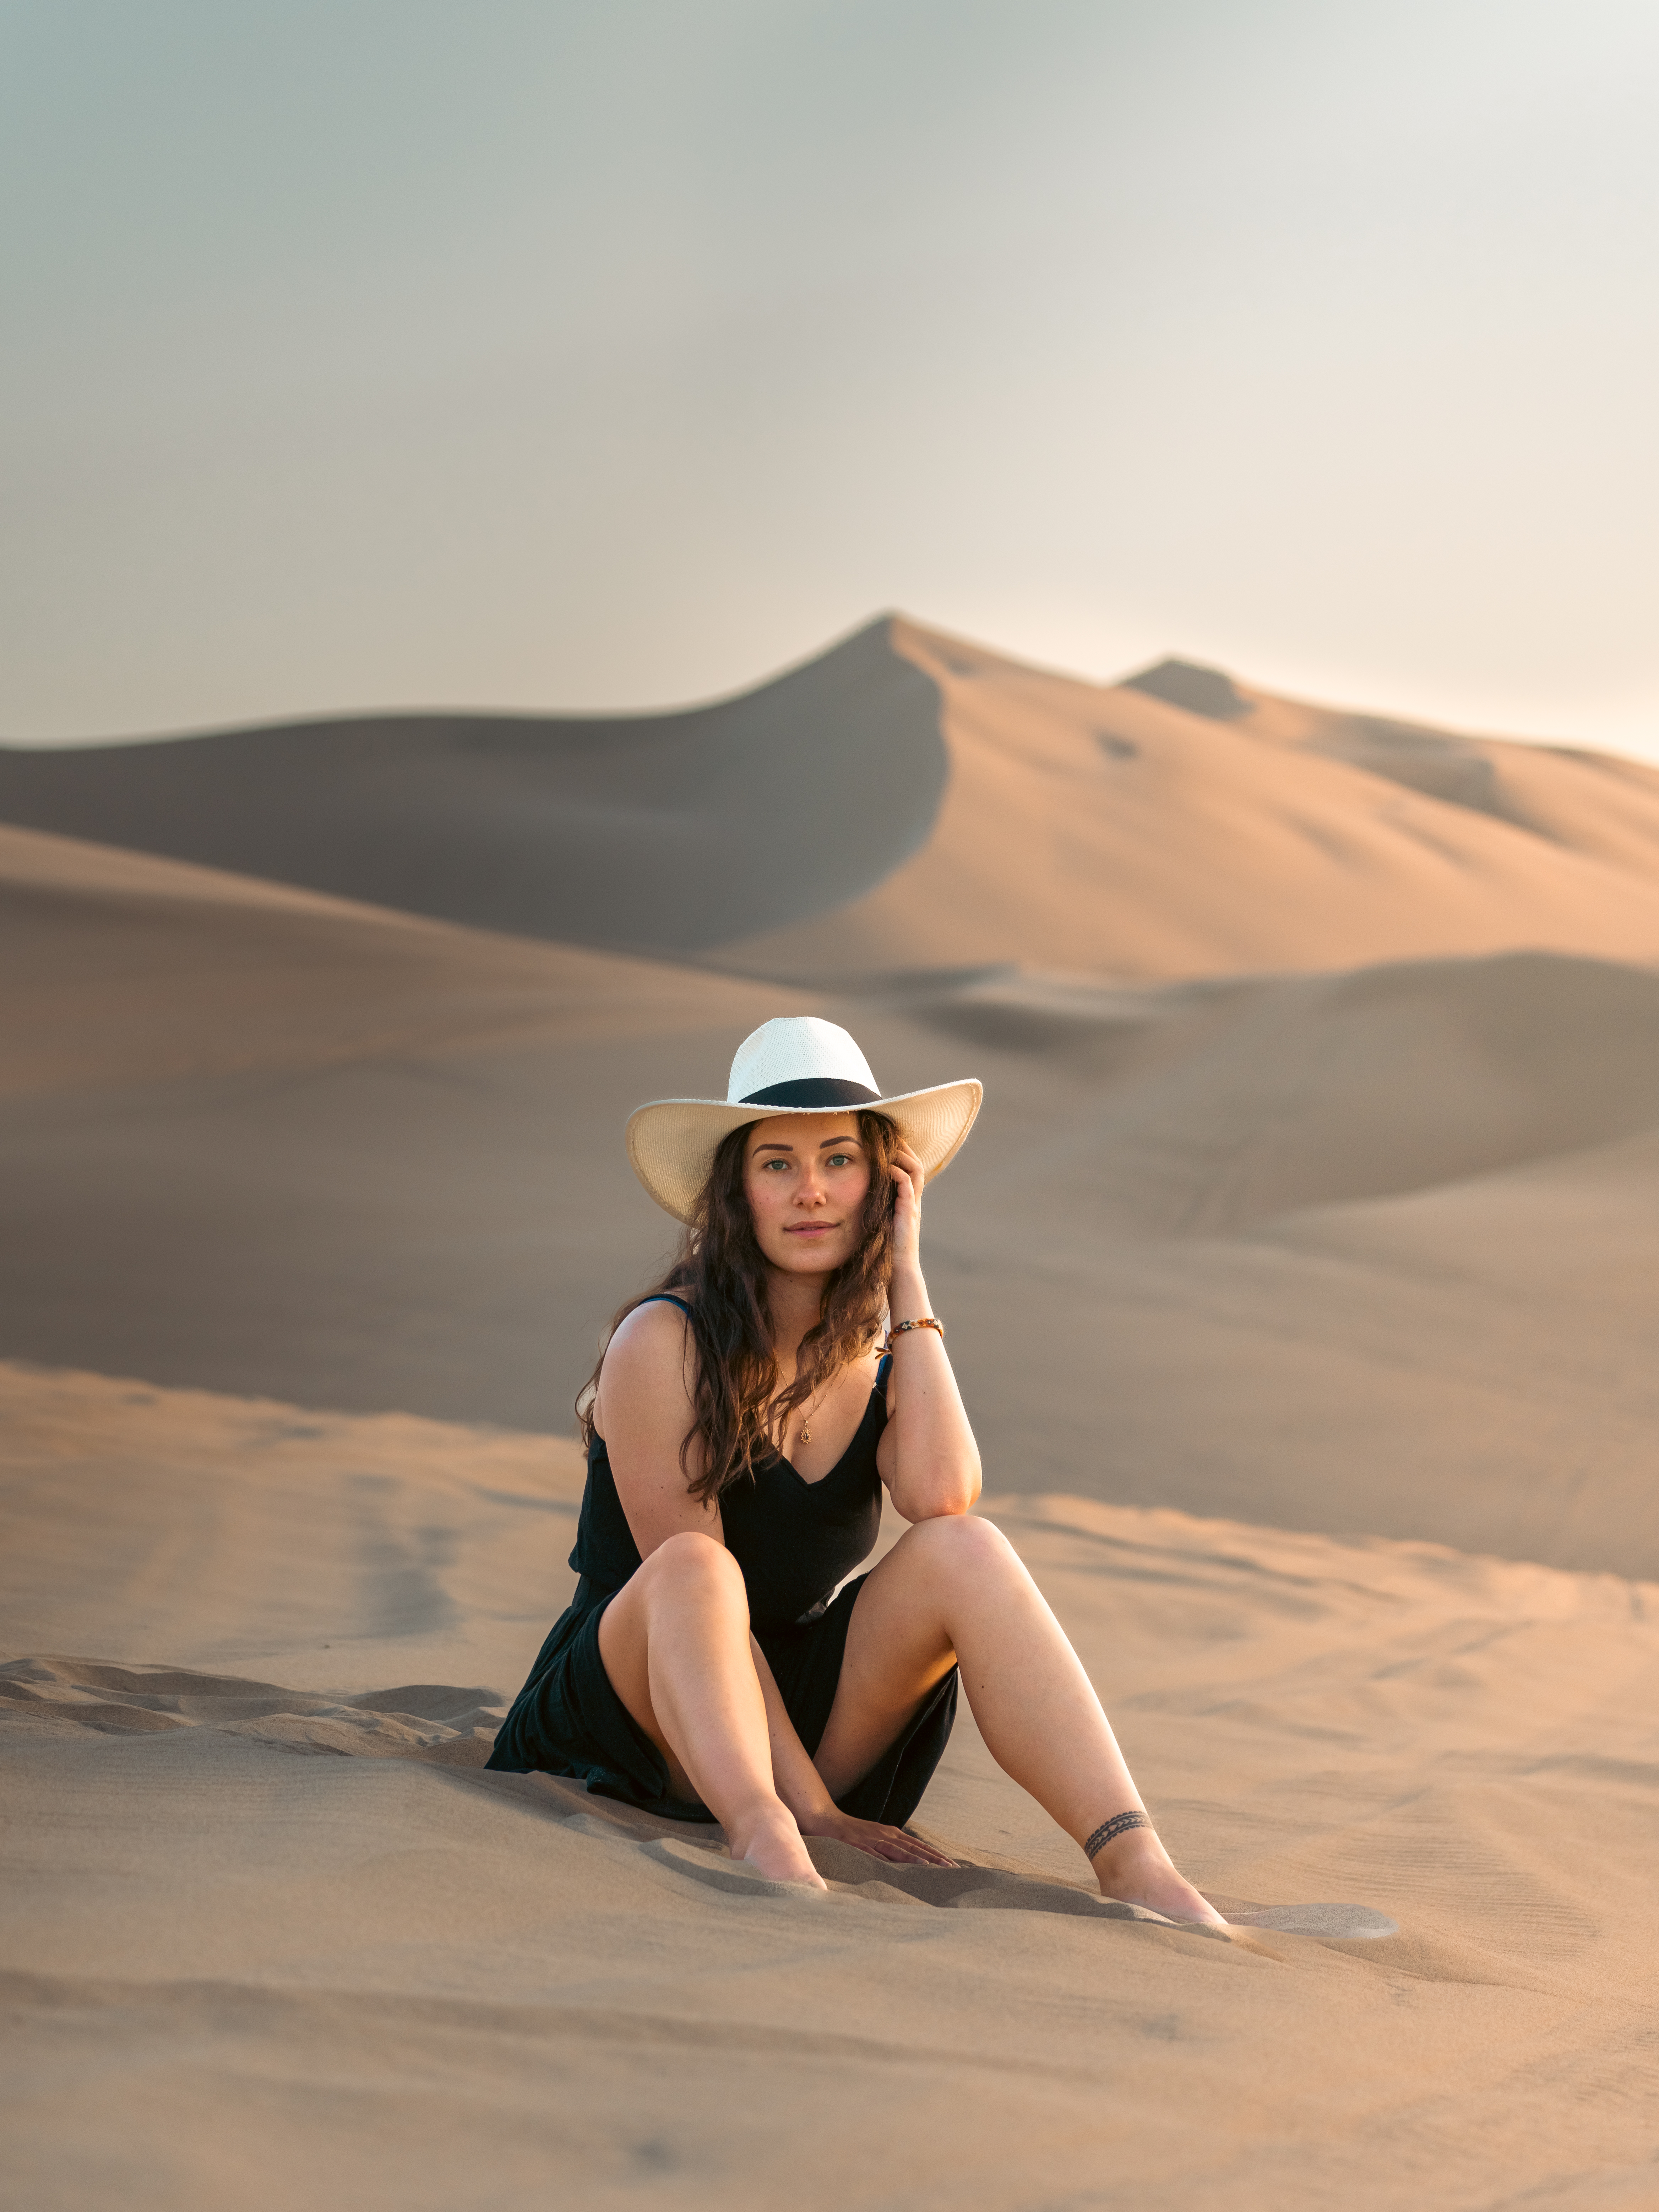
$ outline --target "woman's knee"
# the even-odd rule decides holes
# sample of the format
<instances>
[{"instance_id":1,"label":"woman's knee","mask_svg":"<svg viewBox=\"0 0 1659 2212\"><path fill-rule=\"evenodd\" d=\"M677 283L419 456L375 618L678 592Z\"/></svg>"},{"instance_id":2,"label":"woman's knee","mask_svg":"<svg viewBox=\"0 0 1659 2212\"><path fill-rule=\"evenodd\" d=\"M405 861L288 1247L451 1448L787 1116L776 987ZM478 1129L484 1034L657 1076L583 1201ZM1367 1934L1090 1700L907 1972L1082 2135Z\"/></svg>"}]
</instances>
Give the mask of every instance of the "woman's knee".
<instances>
[{"instance_id":1,"label":"woman's knee","mask_svg":"<svg viewBox=\"0 0 1659 2212\"><path fill-rule=\"evenodd\" d=\"M719 1540L696 1531L683 1531L665 1540L642 1565L641 1574L646 1587L653 1592L702 1593L719 1597L744 1597L742 1571L730 1551Z\"/></svg>"},{"instance_id":2,"label":"woman's knee","mask_svg":"<svg viewBox=\"0 0 1659 2212\"><path fill-rule=\"evenodd\" d=\"M976 1574L1001 1572L1018 1565L1018 1556L1000 1530L991 1522L971 1515L939 1516L915 1525L906 1538L937 1565L951 1571Z\"/></svg>"}]
</instances>

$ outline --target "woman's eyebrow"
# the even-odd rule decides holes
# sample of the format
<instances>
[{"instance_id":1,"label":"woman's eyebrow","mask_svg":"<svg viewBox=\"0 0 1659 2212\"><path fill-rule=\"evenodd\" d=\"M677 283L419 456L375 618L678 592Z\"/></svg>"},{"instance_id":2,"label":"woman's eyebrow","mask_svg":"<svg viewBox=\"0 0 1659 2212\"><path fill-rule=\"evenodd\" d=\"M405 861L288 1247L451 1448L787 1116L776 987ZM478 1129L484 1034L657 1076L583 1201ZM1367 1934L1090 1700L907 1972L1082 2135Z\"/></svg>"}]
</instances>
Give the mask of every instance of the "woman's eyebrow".
<instances>
[{"instance_id":1,"label":"woman's eyebrow","mask_svg":"<svg viewBox=\"0 0 1659 2212\"><path fill-rule=\"evenodd\" d=\"M794 1149L793 1146L776 1140L769 1140L757 1146L754 1150L757 1157L762 1152L773 1152L793 1154ZM838 1146L857 1146L859 1139L854 1137L843 1134L829 1137L820 1141L819 1149Z\"/></svg>"}]
</instances>

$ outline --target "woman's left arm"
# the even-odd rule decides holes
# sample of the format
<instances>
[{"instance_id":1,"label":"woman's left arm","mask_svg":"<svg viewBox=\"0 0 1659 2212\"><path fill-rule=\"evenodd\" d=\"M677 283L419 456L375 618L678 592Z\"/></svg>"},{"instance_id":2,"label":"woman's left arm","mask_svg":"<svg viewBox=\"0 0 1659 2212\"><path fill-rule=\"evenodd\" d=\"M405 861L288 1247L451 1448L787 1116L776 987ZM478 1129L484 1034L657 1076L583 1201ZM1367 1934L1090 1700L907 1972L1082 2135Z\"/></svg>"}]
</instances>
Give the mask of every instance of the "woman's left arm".
<instances>
[{"instance_id":1,"label":"woman's left arm","mask_svg":"<svg viewBox=\"0 0 1659 2212\"><path fill-rule=\"evenodd\" d=\"M982 1485L979 1453L940 1334L935 1329L915 1328L893 1338L888 1392L889 1419L878 1449L878 1468L899 1514L910 1522L967 1512L977 1499ZM894 1261L889 1299L891 1324L932 1316L919 1251L924 1168L909 1146L901 1143L895 1155L896 1206L893 1226Z\"/></svg>"}]
</instances>

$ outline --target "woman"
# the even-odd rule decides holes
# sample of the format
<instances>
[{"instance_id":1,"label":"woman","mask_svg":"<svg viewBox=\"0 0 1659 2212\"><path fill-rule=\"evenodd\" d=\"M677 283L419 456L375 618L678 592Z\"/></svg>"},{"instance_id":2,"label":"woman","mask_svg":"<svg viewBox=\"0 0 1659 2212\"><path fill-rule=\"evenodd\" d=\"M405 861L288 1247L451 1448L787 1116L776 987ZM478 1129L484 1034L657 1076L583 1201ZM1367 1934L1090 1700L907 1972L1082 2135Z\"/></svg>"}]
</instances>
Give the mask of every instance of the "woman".
<instances>
[{"instance_id":1,"label":"woman","mask_svg":"<svg viewBox=\"0 0 1659 2212\"><path fill-rule=\"evenodd\" d=\"M659 1101L629 1121L629 1156L650 1194L689 1225L680 1254L657 1290L624 1308L580 1401L590 1468L572 1563L582 1579L498 1735L491 1767L553 1771L673 1818L718 1820L732 1853L773 1880L823 1887L804 1839L831 1836L896 1863L951 1863L905 1827L945 1746L960 1677L989 1750L1085 1850L1105 1895L1212 1923L1220 1917L1176 1870L1157 1838L1089 1679L1025 1569L993 1523L969 1516L981 1487L980 1459L921 1271L922 1190L965 1140L981 1096L972 1080L884 1099L854 1040L832 1024L792 1018L767 1023L738 1048L726 1102ZM844 1582L875 1544L883 1484L908 1530L872 1571Z\"/></svg>"}]
</instances>

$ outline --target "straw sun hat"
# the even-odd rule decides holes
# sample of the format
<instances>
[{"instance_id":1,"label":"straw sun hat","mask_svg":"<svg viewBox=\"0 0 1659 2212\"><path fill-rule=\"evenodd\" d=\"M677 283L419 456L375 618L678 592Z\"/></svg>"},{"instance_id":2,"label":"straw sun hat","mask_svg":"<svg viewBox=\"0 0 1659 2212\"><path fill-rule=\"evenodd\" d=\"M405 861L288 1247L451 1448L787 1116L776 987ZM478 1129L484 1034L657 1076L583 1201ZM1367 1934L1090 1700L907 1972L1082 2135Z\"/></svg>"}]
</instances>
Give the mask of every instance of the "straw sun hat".
<instances>
[{"instance_id":1,"label":"straw sun hat","mask_svg":"<svg viewBox=\"0 0 1659 2212\"><path fill-rule=\"evenodd\" d=\"M628 1151L636 1176L656 1202L680 1219L687 1220L722 1139L737 1127L774 1115L820 1114L842 1108L878 1109L893 1121L917 1154L929 1179L941 1172L964 1142L980 1107L983 1086L972 1078L893 1097L883 1097L862 1052L847 1030L814 1017L770 1019L744 1040L735 1054L726 1101L674 1099L653 1102L636 1109L627 1124Z\"/></svg>"}]
</instances>

